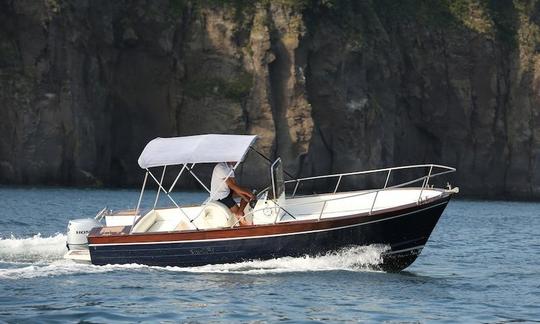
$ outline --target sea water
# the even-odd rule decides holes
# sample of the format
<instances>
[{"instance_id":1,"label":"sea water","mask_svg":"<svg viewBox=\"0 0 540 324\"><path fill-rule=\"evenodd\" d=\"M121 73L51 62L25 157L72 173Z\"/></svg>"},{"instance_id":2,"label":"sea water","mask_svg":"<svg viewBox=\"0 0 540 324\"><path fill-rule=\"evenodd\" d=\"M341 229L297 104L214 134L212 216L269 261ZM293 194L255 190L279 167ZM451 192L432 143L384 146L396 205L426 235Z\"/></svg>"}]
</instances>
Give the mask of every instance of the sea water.
<instances>
[{"instance_id":1,"label":"sea water","mask_svg":"<svg viewBox=\"0 0 540 324\"><path fill-rule=\"evenodd\" d=\"M370 265L380 262L381 246L357 247L318 257L283 258L271 260L186 268L136 265L120 265L97 266L73 263L62 259L65 250L65 229L69 219L94 216L101 208L134 208L139 194L131 190L94 190L2 187L0 193L0 321L13 322L273 322L281 321L300 322L522 322L540 321L540 203L452 200L448 206L421 255L406 271L392 274L370 270ZM206 199L202 193L182 193L174 197L183 203L195 203ZM145 196L144 203L152 206L154 196Z\"/></svg>"}]
</instances>

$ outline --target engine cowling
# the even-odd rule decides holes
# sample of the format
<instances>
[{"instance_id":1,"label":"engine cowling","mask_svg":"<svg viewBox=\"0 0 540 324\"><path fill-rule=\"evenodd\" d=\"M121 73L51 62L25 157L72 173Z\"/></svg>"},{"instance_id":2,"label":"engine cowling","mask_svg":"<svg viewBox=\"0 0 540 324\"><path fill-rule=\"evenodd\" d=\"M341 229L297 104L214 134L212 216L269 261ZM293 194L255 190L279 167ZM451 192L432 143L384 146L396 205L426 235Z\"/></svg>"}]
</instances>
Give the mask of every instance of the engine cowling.
<instances>
[{"instance_id":1,"label":"engine cowling","mask_svg":"<svg viewBox=\"0 0 540 324\"><path fill-rule=\"evenodd\" d=\"M67 231L67 248L70 250L77 250L88 249L88 243L87 236L91 229L95 227L102 227L103 225L98 221L92 218L87 218L85 219L80 219L70 220L68 224Z\"/></svg>"}]
</instances>

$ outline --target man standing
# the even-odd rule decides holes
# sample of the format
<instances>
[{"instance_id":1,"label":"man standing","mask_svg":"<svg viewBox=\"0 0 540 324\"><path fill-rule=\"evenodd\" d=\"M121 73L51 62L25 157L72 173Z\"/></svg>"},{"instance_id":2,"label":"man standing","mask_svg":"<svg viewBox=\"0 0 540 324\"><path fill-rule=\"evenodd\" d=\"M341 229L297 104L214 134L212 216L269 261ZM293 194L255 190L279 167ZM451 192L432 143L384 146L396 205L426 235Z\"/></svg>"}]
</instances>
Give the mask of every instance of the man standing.
<instances>
[{"instance_id":1,"label":"man standing","mask_svg":"<svg viewBox=\"0 0 540 324\"><path fill-rule=\"evenodd\" d=\"M252 225L243 217L244 213L243 211L248 202L254 198L254 196L249 190L238 185L235 180L235 176L233 168L235 162L219 162L214 168L211 181L211 193L210 195L212 199L218 201L227 206L239 221L240 225ZM234 197L239 197L242 199L239 207L233 198Z\"/></svg>"}]
</instances>

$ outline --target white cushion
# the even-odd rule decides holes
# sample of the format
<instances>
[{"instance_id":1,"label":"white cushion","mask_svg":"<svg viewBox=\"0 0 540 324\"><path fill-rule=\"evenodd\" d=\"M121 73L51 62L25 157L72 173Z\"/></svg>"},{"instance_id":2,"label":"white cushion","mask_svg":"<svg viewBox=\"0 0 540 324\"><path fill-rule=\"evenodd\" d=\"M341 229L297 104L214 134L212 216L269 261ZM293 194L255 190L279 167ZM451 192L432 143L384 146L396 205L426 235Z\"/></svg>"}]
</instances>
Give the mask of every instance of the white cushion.
<instances>
[{"instance_id":1,"label":"white cushion","mask_svg":"<svg viewBox=\"0 0 540 324\"><path fill-rule=\"evenodd\" d=\"M202 211L200 215L194 220L194 224L200 229L221 228L226 227L230 227L235 224L236 220L230 209L221 203L214 201L210 201L204 206Z\"/></svg>"},{"instance_id":2,"label":"white cushion","mask_svg":"<svg viewBox=\"0 0 540 324\"><path fill-rule=\"evenodd\" d=\"M135 225L132 230L132 232L137 233L142 233L148 231L149 228L156 222L157 214L155 210L152 210L146 215L141 218Z\"/></svg>"}]
</instances>

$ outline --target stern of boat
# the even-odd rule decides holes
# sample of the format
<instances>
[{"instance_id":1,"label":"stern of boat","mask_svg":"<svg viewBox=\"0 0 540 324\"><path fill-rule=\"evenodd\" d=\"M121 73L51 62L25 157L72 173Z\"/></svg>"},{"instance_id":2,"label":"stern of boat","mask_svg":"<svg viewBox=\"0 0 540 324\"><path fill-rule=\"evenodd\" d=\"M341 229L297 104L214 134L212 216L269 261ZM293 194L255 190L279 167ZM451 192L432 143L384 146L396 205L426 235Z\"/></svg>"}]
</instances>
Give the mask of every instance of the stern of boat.
<instances>
[{"instance_id":1,"label":"stern of boat","mask_svg":"<svg viewBox=\"0 0 540 324\"><path fill-rule=\"evenodd\" d=\"M106 208L104 208L93 218L83 218L70 220L68 223L66 237L66 246L68 250L64 255L64 259L71 260L80 263L90 263L91 261L88 244L88 234L95 228L101 228L105 226L116 226L131 225L135 222L139 215L133 210L124 210L113 213Z\"/></svg>"}]
</instances>

